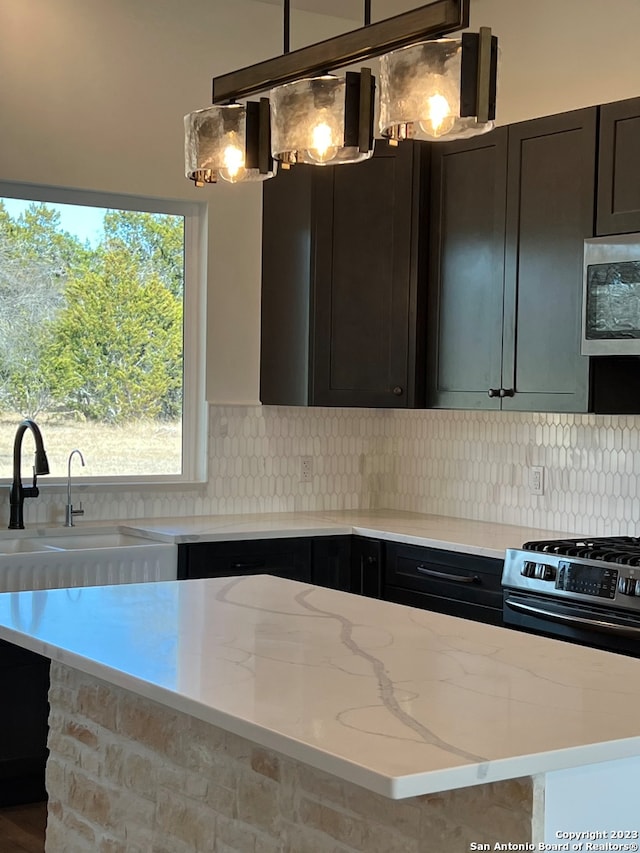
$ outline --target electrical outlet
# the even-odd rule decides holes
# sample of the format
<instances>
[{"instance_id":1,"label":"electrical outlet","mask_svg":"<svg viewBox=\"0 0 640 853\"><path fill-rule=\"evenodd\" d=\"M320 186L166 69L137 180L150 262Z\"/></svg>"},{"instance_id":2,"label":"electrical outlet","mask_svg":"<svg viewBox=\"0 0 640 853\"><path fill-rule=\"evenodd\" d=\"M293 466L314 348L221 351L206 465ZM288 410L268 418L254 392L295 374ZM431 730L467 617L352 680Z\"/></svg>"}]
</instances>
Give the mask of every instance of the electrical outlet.
<instances>
[{"instance_id":1,"label":"electrical outlet","mask_svg":"<svg viewBox=\"0 0 640 853\"><path fill-rule=\"evenodd\" d=\"M313 474L313 457L309 456L300 457L300 482L311 482Z\"/></svg>"},{"instance_id":2,"label":"electrical outlet","mask_svg":"<svg viewBox=\"0 0 640 853\"><path fill-rule=\"evenodd\" d=\"M545 470L543 466L532 466L529 470L529 483L530 493L534 495L544 495L544 490Z\"/></svg>"}]
</instances>

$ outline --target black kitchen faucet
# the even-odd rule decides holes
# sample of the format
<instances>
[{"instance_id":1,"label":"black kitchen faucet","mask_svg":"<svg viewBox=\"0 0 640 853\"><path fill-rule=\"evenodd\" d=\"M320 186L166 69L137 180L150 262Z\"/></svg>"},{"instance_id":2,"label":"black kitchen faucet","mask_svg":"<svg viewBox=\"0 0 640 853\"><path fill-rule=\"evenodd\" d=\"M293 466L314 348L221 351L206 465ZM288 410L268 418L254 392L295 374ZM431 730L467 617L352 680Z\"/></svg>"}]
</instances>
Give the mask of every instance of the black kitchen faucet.
<instances>
[{"instance_id":1,"label":"black kitchen faucet","mask_svg":"<svg viewBox=\"0 0 640 853\"><path fill-rule=\"evenodd\" d=\"M24 529L23 507L25 498L37 497L39 493L37 486L37 475L49 475L49 466L40 429L32 419L25 419L18 426L14 440L13 463L13 479L10 491L10 518L8 529ZM33 483L31 487L22 486L21 469L21 451L23 436L28 428L33 433L36 447L35 454L35 462L33 468Z\"/></svg>"}]
</instances>

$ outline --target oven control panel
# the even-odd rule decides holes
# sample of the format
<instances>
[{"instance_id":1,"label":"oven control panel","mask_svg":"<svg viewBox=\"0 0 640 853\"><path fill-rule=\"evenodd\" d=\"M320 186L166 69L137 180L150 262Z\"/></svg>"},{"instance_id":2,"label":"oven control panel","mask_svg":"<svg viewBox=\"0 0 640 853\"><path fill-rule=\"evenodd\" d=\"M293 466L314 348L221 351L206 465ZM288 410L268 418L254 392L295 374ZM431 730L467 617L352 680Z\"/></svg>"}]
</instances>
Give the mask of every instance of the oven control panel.
<instances>
[{"instance_id":1,"label":"oven control panel","mask_svg":"<svg viewBox=\"0 0 640 853\"><path fill-rule=\"evenodd\" d=\"M558 564L555 588L569 592L574 592L602 598L614 599L618 585L619 570L612 568L580 564L561 559Z\"/></svg>"},{"instance_id":2,"label":"oven control panel","mask_svg":"<svg viewBox=\"0 0 640 853\"><path fill-rule=\"evenodd\" d=\"M514 590L545 596L568 602L572 600L587 602L603 607L632 611L640 615L640 566L583 557L525 550L507 549L502 577L502 584L505 591ZM640 536L638 543L640 553Z\"/></svg>"}]
</instances>

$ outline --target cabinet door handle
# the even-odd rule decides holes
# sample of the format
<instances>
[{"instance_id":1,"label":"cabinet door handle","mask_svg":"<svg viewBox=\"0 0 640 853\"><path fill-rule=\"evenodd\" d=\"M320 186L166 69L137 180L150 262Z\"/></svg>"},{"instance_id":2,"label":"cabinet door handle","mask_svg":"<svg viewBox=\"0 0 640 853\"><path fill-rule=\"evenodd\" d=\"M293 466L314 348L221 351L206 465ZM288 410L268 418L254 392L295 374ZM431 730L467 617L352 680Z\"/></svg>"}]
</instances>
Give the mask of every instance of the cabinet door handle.
<instances>
[{"instance_id":1,"label":"cabinet door handle","mask_svg":"<svg viewBox=\"0 0 640 853\"><path fill-rule=\"evenodd\" d=\"M465 576L443 572L436 570L430 569L424 566L420 565L415 568L420 573L430 577L466 584L480 584L481 580L479 576L475 575L471 576Z\"/></svg>"},{"instance_id":2,"label":"cabinet door handle","mask_svg":"<svg viewBox=\"0 0 640 853\"><path fill-rule=\"evenodd\" d=\"M258 568L264 567L266 561L264 560L260 560L231 563L231 568L240 570Z\"/></svg>"},{"instance_id":3,"label":"cabinet door handle","mask_svg":"<svg viewBox=\"0 0 640 853\"><path fill-rule=\"evenodd\" d=\"M395 386L393 389L393 394L396 396L400 396L404 393L404 389L400 386Z\"/></svg>"},{"instance_id":4,"label":"cabinet door handle","mask_svg":"<svg viewBox=\"0 0 640 853\"><path fill-rule=\"evenodd\" d=\"M487 393L490 398L492 398L500 396L500 389L489 388Z\"/></svg>"},{"instance_id":5,"label":"cabinet door handle","mask_svg":"<svg viewBox=\"0 0 640 853\"><path fill-rule=\"evenodd\" d=\"M514 389L507 389L501 388L499 391L499 395L501 398L508 397L513 397L515 393Z\"/></svg>"},{"instance_id":6,"label":"cabinet door handle","mask_svg":"<svg viewBox=\"0 0 640 853\"><path fill-rule=\"evenodd\" d=\"M368 555L366 559L367 564L371 565L377 563L377 558L371 555Z\"/></svg>"}]
</instances>

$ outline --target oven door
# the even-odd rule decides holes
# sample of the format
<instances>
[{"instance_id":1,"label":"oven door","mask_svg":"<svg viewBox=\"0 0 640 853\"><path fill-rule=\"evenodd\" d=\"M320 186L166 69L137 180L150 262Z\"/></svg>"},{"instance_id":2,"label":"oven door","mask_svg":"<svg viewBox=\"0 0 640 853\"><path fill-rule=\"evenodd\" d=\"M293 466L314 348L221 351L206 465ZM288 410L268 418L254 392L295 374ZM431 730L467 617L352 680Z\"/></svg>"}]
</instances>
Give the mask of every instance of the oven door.
<instances>
[{"instance_id":1,"label":"oven door","mask_svg":"<svg viewBox=\"0 0 640 853\"><path fill-rule=\"evenodd\" d=\"M606 608L574 602L562 602L538 595L505 589L503 599L504 606L503 611L505 626L518 628L533 633L567 640L592 647L640 657L640 619L637 614L615 612Z\"/></svg>"}]
</instances>

